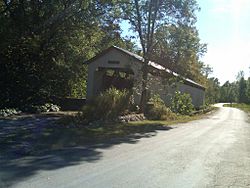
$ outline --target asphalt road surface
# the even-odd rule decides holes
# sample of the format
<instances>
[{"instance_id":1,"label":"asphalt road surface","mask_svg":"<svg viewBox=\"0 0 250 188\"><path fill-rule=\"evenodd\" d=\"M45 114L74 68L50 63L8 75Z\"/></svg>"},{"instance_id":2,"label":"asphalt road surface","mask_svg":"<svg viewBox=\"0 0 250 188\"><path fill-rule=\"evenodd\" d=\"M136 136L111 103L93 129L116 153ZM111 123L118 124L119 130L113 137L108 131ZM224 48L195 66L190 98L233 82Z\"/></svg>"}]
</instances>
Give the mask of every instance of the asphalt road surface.
<instances>
[{"instance_id":1,"label":"asphalt road surface","mask_svg":"<svg viewBox=\"0 0 250 188\"><path fill-rule=\"evenodd\" d=\"M136 140L129 142L122 142L104 147L87 147L65 153L65 155L74 156L82 156L77 160L69 162L59 155L44 156L31 162L33 159L28 157L22 160L10 161L14 165L8 167L8 172L0 169L0 186L25 188L56 187L102 188L123 187L133 188L158 187L183 188L188 187L195 187L199 188L206 187L250 187L250 127L247 114L237 109L229 108L225 108L220 105L220 109L215 113L208 116L207 118L175 126L169 130L162 130L155 132ZM34 167L25 168L32 163ZM68 165L63 165L66 161Z\"/></svg>"}]
</instances>

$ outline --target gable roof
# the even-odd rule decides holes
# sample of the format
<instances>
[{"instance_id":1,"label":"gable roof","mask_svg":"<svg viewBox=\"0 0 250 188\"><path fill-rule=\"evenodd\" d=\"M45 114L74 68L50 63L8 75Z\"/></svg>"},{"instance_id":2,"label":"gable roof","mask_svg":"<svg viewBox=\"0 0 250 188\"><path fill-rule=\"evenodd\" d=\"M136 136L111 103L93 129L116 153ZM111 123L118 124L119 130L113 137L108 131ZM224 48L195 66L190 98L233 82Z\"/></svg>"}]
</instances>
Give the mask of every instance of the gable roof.
<instances>
[{"instance_id":1,"label":"gable roof","mask_svg":"<svg viewBox=\"0 0 250 188\"><path fill-rule=\"evenodd\" d=\"M97 55L85 62L86 64L90 64L91 63L97 59L103 56L110 51L114 49L119 51L126 55L127 55L135 59L136 60L138 60L140 62L144 62L144 58L138 55L126 50L116 46L110 46L110 47L97 54Z\"/></svg>"},{"instance_id":2,"label":"gable roof","mask_svg":"<svg viewBox=\"0 0 250 188\"><path fill-rule=\"evenodd\" d=\"M176 73L165 67L157 63L151 61L150 60L148 65L158 70L166 72L174 76L175 77L181 78L184 82L185 84L198 88L205 90L205 87L201 85L190 79L186 78L185 78L177 73ZM119 51L128 56L133 58L139 62L144 62L144 58L136 54L122 48L116 46L112 46L110 47L98 54L96 56L85 62L87 64L89 64L97 59L101 57L113 49L115 49Z\"/></svg>"}]
</instances>

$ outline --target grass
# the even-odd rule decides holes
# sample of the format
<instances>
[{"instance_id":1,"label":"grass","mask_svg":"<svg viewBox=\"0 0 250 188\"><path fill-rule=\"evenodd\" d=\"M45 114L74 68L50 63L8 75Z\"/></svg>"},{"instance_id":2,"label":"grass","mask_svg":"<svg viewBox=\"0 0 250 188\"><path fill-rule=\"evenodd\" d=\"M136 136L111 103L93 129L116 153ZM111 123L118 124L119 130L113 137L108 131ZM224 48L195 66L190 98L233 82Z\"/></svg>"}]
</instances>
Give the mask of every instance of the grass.
<instances>
[{"instance_id":1,"label":"grass","mask_svg":"<svg viewBox=\"0 0 250 188\"><path fill-rule=\"evenodd\" d=\"M158 130L164 130L166 131L174 128L170 125L175 125L179 123L184 123L195 120L203 118L207 115L203 113L190 116L178 116L176 120L168 121L153 121L149 120L133 122L125 123L105 123L101 122L90 125L80 125L68 124L72 119L72 114L69 118L68 123L66 117L61 119L67 123L65 124L53 124L45 125L41 130L37 131L32 131L28 129L21 129L17 127L12 133L0 140L0 145L4 146L3 150L8 150L8 148L12 148L18 146L18 143L30 143L32 146L32 151L34 154L38 153L42 153L45 151L50 151L62 149L68 147L82 146L90 144L102 144L112 140L120 140L124 139L128 142L133 142L138 139L144 137L151 137L156 135ZM34 121L34 125L36 128L36 124Z\"/></svg>"},{"instance_id":2,"label":"grass","mask_svg":"<svg viewBox=\"0 0 250 188\"><path fill-rule=\"evenodd\" d=\"M143 133L157 130L158 129L163 129L163 130L170 127L170 125L175 125L181 123L185 123L191 121L200 119L205 117L207 113L208 112L204 113L200 113L190 116L184 116L180 115L176 117L178 118L174 120L149 120L139 121L124 123L103 123L103 122L92 124L94 125L86 126L84 125L76 126L76 134L81 135L87 139L85 140L99 140L115 138L119 138L133 134L138 133ZM60 126L60 130L65 129L75 130L65 122ZM210 111L212 111L216 109L215 107L212 107Z\"/></svg>"},{"instance_id":3,"label":"grass","mask_svg":"<svg viewBox=\"0 0 250 188\"><path fill-rule=\"evenodd\" d=\"M184 123L195 120L199 119L205 116L203 115L205 114L198 114L200 115L186 116L177 116L177 119L173 120L148 120L132 122L127 123L131 126L141 126L146 124L155 125L160 125L167 126L176 124L180 123Z\"/></svg>"},{"instance_id":4,"label":"grass","mask_svg":"<svg viewBox=\"0 0 250 188\"><path fill-rule=\"evenodd\" d=\"M222 106L227 107L231 107L240 109L246 112L250 112L250 105L249 104L245 104L241 103L242 104L238 103L234 103L230 104L225 104Z\"/></svg>"},{"instance_id":5,"label":"grass","mask_svg":"<svg viewBox=\"0 0 250 188\"><path fill-rule=\"evenodd\" d=\"M58 125L50 129L44 130L43 135L41 135L39 139L41 141L36 145L39 146L39 150L45 149L45 148L49 149L48 145L52 149L59 149L63 147L67 147L78 146L91 143L102 143L114 139L120 139L132 136L137 135L136 138L152 136L156 134L157 131L162 130L168 130L173 128L169 125L173 125L179 123L183 123L202 118L205 115L197 115L193 116L179 116L177 120L171 121L153 121L149 120L133 122L125 123L97 123L91 126L84 126L84 125L77 127L69 127L62 125ZM46 142L43 141L46 140Z\"/></svg>"}]
</instances>

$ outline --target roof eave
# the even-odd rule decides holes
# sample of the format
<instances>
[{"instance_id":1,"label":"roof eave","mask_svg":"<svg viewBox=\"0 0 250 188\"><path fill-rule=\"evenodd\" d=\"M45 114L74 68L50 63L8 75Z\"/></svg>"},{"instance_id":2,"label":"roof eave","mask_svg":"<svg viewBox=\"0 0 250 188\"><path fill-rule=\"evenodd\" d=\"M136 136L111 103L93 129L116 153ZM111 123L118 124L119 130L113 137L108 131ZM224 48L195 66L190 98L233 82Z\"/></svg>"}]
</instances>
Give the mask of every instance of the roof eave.
<instances>
[{"instance_id":1,"label":"roof eave","mask_svg":"<svg viewBox=\"0 0 250 188\"><path fill-rule=\"evenodd\" d=\"M117 50L130 57L134 58L137 62L141 62L142 63L144 62L144 58L138 55L128 51L116 46L112 46L108 48L89 60L83 63L88 65L97 59L101 57L107 53L111 50L113 49ZM181 78L183 81L194 87L199 88L204 90L207 89L203 86L197 83L192 80L190 81L186 78L184 78L178 74L174 72L169 69L168 69L157 63L151 61L150 60L149 65L157 70L166 72L173 75L175 77Z\"/></svg>"}]
</instances>

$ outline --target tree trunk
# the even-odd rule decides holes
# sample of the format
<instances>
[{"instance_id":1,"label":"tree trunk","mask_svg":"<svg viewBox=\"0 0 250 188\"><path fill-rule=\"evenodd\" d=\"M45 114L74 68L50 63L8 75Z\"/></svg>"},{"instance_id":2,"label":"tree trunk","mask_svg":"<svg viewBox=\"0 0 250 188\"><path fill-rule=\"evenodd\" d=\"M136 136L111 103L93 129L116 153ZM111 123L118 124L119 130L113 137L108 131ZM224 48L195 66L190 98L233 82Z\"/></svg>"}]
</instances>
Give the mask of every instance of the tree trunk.
<instances>
[{"instance_id":1,"label":"tree trunk","mask_svg":"<svg viewBox=\"0 0 250 188\"><path fill-rule=\"evenodd\" d=\"M148 64L149 60L145 59L144 66L143 64L142 71L142 90L141 97L140 106L140 110L141 112L145 112L145 109L147 101L147 95L148 91L147 93L148 85Z\"/></svg>"}]
</instances>

